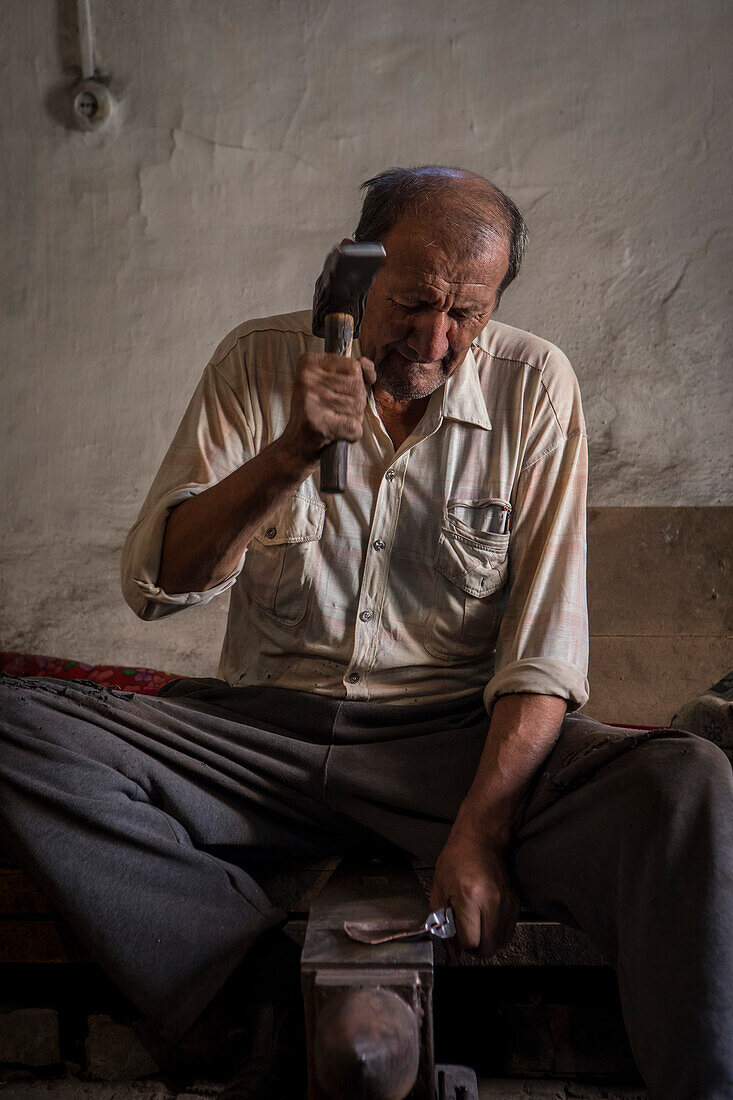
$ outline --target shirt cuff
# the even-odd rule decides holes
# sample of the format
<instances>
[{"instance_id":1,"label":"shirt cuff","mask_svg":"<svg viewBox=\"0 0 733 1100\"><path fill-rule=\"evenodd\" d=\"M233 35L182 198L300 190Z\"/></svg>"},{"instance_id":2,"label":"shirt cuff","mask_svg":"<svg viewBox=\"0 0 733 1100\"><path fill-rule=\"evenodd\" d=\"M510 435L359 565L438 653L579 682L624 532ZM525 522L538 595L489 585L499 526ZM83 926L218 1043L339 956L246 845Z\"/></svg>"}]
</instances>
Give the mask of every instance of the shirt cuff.
<instances>
[{"instance_id":1,"label":"shirt cuff","mask_svg":"<svg viewBox=\"0 0 733 1100\"><path fill-rule=\"evenodd\" d=\"M168 593L157 584L163 543L168 516L175 506L207 488L202 486L176 489L165 495L152 511L141 518L131 531L125 544L122 559L122 587L125 600L138 617L146 621L154 621L191 606L204 605L233 586L242 568L245 556L243 555L234 571L218 584L202 592Z\"/></svg>"},{"instance_id":2,"label":"shirt cuff","mask_svg":"<svg viewBox=\"0 0 733 1100\"><path fill-rule=\"evenodd\" d=\"M585 705L589 697L589 687L587 678L581 671L571 664L554 659L538 657L519 659L501 669L489 682L484 691L484 701L487 712L491 714L496 698L501 695L519 693L553 695L567 700L569 713Z\"/></svg>"}]
</instances>

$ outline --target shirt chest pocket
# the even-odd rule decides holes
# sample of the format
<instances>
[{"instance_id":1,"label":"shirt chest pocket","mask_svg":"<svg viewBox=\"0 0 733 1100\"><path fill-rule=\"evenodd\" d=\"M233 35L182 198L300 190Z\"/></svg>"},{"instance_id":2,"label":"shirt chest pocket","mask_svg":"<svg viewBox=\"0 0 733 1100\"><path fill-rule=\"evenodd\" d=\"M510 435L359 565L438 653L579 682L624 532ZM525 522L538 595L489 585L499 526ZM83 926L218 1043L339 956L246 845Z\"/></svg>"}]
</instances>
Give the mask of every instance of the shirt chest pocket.
<instances>
[{"instance_id":1,"label":"shirt chest pocket","mask_svg":"<svg viewBox=\"0 0 733 1100\"><path fill-rule=\"evenodd\" d=\"M449 513L441 529L434 561L435 577L433 597L426 621L425 647L433 655L445 660L484 658L495 648L496 636L507 594L509 534L473 529Z\"/></svg>"},{"instance_id":2,"label":"shirt chest pocket","mask_svg":"<svg viewBox=\"0 0 733 1100\"><path fill-rule=\"evenodd\" d=\"M244 569L244 576L250 597L273 618L286 625L296 625L305 615L317 565L318 543L322 536L326 508L322 502L294 494L268 521L255 535L248 547Z\"/></svg>"}]
</instances>

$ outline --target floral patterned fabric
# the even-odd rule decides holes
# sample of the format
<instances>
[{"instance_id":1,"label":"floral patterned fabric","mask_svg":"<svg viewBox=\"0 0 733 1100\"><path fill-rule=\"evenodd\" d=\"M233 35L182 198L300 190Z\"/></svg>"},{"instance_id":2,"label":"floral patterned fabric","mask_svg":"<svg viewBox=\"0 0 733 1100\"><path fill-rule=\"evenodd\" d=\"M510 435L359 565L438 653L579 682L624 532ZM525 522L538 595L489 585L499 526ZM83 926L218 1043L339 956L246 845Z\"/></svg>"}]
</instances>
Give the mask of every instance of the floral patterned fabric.
<instances>
[{"instance_id":1,"label":"floral patterned fabric","mask_svg":"<svg viewBox=\"0 0 733 1100\"><path fill-rule=\"evenodd\" d=\"M172 674L148 668L101 665L93 665L55 657L7 652L0 652L0 672L13 676L50 677L71 680L84 680L106 686L117 687L135 693L154 695L166 684L177 677Z\"/></svg>"},{"instance_id":2,"label":"floral patterned fabric","mask_svg":"<svg viewBox=\"0 0 733 1100\"><path fill-rule=\"evenodd\" d=\"M144 668L87 664L55 657L4 652L0 652L0 672L13 676L45 676L62 679L85 680L107 686L117 687L140 694L156 695L163 686L180 676L153 669ZM636 729L654 729L659 727L630 725L624 722L623 728Z\"/></svg>"}]
</instances>

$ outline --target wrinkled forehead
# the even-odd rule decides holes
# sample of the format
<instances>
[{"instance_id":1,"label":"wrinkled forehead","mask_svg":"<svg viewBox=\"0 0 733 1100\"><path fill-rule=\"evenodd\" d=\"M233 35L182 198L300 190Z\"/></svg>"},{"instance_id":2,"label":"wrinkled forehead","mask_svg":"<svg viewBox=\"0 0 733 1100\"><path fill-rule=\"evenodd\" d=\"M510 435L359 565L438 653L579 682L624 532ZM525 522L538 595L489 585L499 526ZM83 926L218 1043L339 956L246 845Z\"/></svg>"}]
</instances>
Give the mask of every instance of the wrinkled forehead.
<instances>
[{"instance_id":1,"label":"wrinkled forehead","mask_svg":"<svg viewBox=\"0 0 733 1100\"><path fill-rule=\"evenodd\" d=\"M383 242L387 255L383 271L385 280L393 284L407 285L411 283L437 285L445 289L464 290L487 288L494 291L504 277L508 264L508 243L500 229L483 233L477 238L469 238L466 226L446 218L435 220L411 216L401 218L385 237Z\"/></svg>"}]
</instances>

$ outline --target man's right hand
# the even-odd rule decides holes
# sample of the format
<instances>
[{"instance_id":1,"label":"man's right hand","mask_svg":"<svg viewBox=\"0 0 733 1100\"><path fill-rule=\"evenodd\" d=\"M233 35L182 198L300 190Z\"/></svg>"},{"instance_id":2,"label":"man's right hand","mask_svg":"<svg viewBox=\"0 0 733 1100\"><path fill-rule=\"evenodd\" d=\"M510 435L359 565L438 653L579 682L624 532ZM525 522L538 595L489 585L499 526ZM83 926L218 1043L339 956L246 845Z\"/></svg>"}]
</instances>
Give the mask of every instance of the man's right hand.
<instances>
[{"instance_id":1,"label":"man's right hand","mask_svg":"<svg viewBox=\"0 0 733 1100\"><path fill-rule=\"evenodd\" d=\"M374 384L376 377L373 363L367 358L358 359L334 354L318 353L303 353L297 363L289 421L279 442L295 460L314 468L318 463L321 450L328 444L337 440L356 441L361 438L367 398L366 386Z\"/></svg>"}]
</instances>

